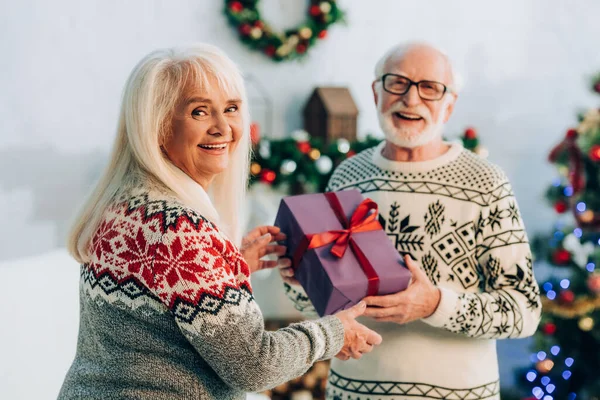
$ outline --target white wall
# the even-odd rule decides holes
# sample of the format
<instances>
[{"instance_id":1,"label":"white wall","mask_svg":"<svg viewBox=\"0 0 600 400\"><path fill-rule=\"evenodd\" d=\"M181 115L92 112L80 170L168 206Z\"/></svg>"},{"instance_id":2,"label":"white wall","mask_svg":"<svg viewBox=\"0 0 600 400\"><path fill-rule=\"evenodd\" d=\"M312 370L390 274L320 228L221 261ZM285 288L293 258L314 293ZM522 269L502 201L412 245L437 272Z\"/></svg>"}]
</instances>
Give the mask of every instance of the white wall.
<instances>
[{"instance_id":1,"label":"white wall","mask_svg":"<svg viewBox=\"0 0 600 400\"><path fill-rule=\"evenodd\" d=\"M430 41L446 49L457 61L468 81L447 130L456 134L469 124L476 127L491 153L491 159L503 166L513 181L527 224L532 231L548 226L553 214L539 203L543 190L554 174L544 161L549 148L573 122L577 109L598 104L586 91L586 77L600 70L600 54L598 50L600 3L596 0L569 2L562 0L447 1L339 0L348 13L348 26L333 27L328 39L319 44L305 62L276 64L244 48L222 14L222 0L157 1L147 0L60 1L21 0L4 3L0 19L0 203L3 213L3 228L0 232L0 259L40 253L61 245L69 217L102 166L113 139L120 91L128 73L141 57L155 48L202 40L219 45L265 87L274 104L274 135L283 135L302 125L300 110L314 85L349 85L360 109L359 132L377 132L377 122L370 92L373 64L383 51L397 41L415 39ZM307 2L303 0L262 0L269 19L280 26L297 24Z\"/></svg>"}]
</instances>

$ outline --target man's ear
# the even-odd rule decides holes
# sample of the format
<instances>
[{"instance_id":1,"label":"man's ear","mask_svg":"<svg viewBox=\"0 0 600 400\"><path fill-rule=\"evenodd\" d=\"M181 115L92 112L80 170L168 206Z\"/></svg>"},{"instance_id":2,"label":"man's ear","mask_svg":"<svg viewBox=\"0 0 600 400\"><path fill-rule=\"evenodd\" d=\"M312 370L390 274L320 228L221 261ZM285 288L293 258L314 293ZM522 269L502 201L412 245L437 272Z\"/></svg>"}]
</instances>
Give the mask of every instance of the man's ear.
<instances>
[{"instance_id":1,"label":"man's ear","mask_svg":"<svg viewBox=\"0 0 600 400\"><path fill-rule=\"evenodd\" d=\"M446 123L449 119L454 109L454 106L457 99L457 95L455 95L454 99L448 103L445 107L446 107L446 111L444 121L442 122Z\"/></svg>"},{"instance_id":2,"label":"man's ear","mask_svg":"<svg viewBox=\"0 0 600 400\"><path fill-rule=\"evenodd\" d=\"M372 88L374 99L375 104L377 107L378 103L378 90L376 89L377 81L374 81L372 84Z\"/></svg>"}]
</instances>

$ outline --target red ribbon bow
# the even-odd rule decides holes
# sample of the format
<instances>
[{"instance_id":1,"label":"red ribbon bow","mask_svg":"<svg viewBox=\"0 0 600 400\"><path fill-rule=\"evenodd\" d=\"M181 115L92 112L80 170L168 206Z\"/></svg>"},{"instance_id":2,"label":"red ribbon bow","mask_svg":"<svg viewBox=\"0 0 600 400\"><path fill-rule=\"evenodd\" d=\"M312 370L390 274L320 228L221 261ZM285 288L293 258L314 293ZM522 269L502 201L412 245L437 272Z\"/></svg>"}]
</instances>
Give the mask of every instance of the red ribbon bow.
<instances>
[{"instance_id":1,"label":"red ribbon bow","mask_svg":"<svg viewBox=\"0 0 600 400\"><path fill-rule=\"evenodd\" d=\"M294 268L297 268L305 252L309 249L315 249L335 242L330 252L338 258L342 257L349 245L355 255L368 279L368 288L367 295L369 296L378 294L379 284L379 278L375 270L360 248L353 239L352 235L357 233L380 230L382 229L380 223L376 220L378 207L376 203L370 199L366 199L362 201L352 215L350 221L348 222L345 214L338 197L335 193L331 192L325 194L328 201L336 216L344 228L340 230L333 230L315 234L309 234L305 235L295 252L293 259Z\"/></svg>"}]
</instances>

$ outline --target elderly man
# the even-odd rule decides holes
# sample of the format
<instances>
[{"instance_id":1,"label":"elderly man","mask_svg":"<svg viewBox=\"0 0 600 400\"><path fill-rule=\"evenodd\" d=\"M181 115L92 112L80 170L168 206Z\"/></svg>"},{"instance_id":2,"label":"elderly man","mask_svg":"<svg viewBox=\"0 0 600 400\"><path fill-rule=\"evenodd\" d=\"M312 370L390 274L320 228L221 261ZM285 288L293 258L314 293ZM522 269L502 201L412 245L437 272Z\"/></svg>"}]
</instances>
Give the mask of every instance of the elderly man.
<instances>
[{"instance_id":1,"label":"elderly man","mask_svg":"<svg viewBox=\"0 0 600 400\"><path fill-rule=\"evenodd\" d=\"M377 64L372 88L385 141L343 162L335 171L329 183L329 191L357 189L379 204L381 225L404 258L414 278L406 291L394 294L367 298L366 325L383 335L383 344L359 360L333 361L327 391L329 399L357 400L424 399L499 399L499 377L495 339L522 338L533 334L539 322L541 307L538 287L533 275L530 249L518 207L509 182L501 169L466 150L460 144L443 142L441 129L451 116L457 95L452 65L444 54L428 45L412 44L393 48ZM286 282L286 292L300 310L310 311L310 303L295 280L288 261L282 261L281 275Z\"/></svg>"}]
</instances>

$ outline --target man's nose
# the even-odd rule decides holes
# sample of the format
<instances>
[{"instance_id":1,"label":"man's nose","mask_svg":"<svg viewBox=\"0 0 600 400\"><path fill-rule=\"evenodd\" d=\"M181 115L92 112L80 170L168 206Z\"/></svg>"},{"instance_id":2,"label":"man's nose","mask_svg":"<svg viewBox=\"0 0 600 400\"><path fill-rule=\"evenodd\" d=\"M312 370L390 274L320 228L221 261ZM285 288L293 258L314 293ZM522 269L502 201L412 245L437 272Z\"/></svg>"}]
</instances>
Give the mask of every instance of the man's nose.
<instances>
[{"instance_id":1,"label":"man's nose","mask_svg":"<svg viewBox=\"0 0 600 400\"><path fill-rule=\"evenodd\" d=\"M411 106L415 106L421 103L422 101L419 95L417 85L413 85L409 88L408 92L403 95L402 96L402 100L405 105L410 107Z\"/></svg>"}]
</instances>

